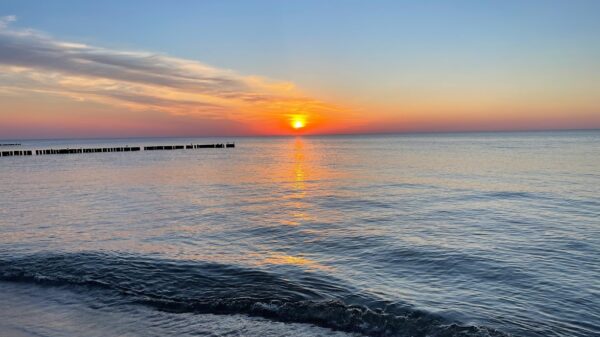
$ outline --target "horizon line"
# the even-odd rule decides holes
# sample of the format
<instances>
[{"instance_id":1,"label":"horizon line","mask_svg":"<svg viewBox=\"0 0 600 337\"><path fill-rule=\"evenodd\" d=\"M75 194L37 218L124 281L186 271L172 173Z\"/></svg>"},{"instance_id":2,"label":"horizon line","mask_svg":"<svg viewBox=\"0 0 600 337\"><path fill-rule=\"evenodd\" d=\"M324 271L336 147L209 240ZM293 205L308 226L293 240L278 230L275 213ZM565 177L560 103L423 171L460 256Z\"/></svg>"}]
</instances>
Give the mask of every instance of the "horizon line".
<instances>
[{"instance_id":1,"label":"horizon line","mask_svg":"<svg viewBox=\"0 0 600 337\"><path fill-rule=\"evenodd\" d=\"M365 132L344 132L313 134L276 134L254 135L192 135L136 136L117 136L95 137L61 137L39 138L12 138L0 139L0 141L33 141L56 140L82 140L127 139L166 138L269 138L312 137L361 136L374 136L397 135L416 135L439 134L465 134L488 133L517 133L548 132L579 132L600 131L598 127L590 128L567 128L531 129L508 129L486 130L451 130L397 131Z\"/></svg>"}]
</instances>

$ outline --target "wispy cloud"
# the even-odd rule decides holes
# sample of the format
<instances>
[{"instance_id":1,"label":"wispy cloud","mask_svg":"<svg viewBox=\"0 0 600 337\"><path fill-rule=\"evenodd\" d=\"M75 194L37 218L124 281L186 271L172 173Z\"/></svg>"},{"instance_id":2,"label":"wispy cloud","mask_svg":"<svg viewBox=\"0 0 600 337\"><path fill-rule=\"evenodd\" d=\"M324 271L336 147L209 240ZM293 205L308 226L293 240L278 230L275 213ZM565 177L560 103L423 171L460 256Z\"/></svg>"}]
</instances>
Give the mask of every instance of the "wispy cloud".
<instances>
[{"instance_id":1,"label":"wispy cloud","mask_svg":"<svg viewBox=\"0 0 600 337\"><path fill-rule=\"evenodd\" d=\"M139 111L157 111L174 115L192 115L210 119L232 119L243 122L250 122L263 119L283 119L292 114L303 113L318 115L338 109L334 106L301 94L292 83L273 81L255 76L244 76L230 70L213 67L199 62L148 52L114 50L73 42L61 41L45 34L31 30L13 29L8 25L17 19L13 16L0 17L0 93L8 94L33 93L64 96L77 100L88 100L120 108Z\"/></svg>"},{"instance_id":2,"label":"wispy cloud","mask_svg":"<svg viewBox=\"0 0 600 337\"><path fill-rule=\"evenodd\" d=\"M4 16L0 17L0 28L4 28L8 26L9 23L16 21L16 16L12 15L8 15L10 16Z\"/></svg>"}]
</instances>

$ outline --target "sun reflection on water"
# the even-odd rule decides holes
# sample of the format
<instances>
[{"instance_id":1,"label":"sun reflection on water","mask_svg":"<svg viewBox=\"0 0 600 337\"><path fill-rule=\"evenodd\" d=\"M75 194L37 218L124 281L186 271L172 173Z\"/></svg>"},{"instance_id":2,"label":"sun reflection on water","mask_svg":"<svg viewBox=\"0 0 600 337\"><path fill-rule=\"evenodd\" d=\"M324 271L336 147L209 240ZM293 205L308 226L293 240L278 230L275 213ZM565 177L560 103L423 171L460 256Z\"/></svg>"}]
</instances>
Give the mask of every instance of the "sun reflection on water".
<instances>
[{"instance_id":1,"label":"sun reflection on water","mask_svg":"<svg viewBox=\"0 0 600 337\"><path fill-rule=\"evenodd\" d=\"M308 175L305 152L305 144L302 138L299 137L295 139L293 147L293 175L292 188L290 194L285 197L289 202L291 209L290 213L292 218L286 224L295 225L299 225L303 222L315 220L308 212L308 205L305 199L307 195L307 183L306 183Z\"/></svg>"},{"instance_id":2,"label":"sun reflection on water","mask_svg":"<svg viewBox=\"0 0 600 337\"><path fill-rule=\"evenodd\" d=\"M273 254L263 260L260 264L277 265L288 265L295 266L310 270L315 270L328 271L332 270L332 268L321 264L315 261L302 256L294 256L282 254Z\"/></svg>"}]
</instances>

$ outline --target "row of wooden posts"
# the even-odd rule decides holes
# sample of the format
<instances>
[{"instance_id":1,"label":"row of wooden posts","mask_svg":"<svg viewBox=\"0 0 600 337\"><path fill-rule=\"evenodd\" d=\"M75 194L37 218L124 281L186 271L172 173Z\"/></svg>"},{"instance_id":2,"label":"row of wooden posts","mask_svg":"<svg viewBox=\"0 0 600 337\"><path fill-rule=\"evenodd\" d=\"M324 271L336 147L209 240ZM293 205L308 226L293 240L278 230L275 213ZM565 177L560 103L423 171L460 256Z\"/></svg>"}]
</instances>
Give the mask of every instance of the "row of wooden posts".
<instances>
[{"instance_id":1,"label":"row of wooden posts","mask_svg":"<svg viewBox=\"0 0 600 337\"><path fill-rule=\"evenodd\" d=\"M0 157L15 156L49 155L58 154L69 154L92 153L115 152L132 152L141 151L143 147L131 147L127 146L125 147L101 148L81 148L73 149L69 148L57 149L27 150L0 151ZM178 145L144 146L143 151L168 150L190 149L213 148L234 148L236 143L228 143L222 144L200 144Z\"/></svg>"}]
</instances>

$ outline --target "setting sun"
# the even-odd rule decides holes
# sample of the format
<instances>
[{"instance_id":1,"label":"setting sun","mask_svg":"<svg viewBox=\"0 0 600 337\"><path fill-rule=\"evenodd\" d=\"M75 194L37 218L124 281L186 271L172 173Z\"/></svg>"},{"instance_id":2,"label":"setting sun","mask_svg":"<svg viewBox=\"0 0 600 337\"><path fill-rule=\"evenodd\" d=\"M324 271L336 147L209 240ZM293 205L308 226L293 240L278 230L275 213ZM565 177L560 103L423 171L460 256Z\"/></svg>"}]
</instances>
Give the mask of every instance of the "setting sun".
<instances>
[{"instance_id":1,"label":"setting sun","mask_svg":"<svg viewBox=\"0 0 600 337\"><path fill-rule=\"evenodd\" d=\"M291 125L294 129L298 130L305 127L306 123L305 117L303 116L294 116L291 121Z\"/></svg>"}]
</instances>

